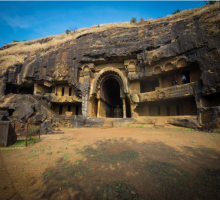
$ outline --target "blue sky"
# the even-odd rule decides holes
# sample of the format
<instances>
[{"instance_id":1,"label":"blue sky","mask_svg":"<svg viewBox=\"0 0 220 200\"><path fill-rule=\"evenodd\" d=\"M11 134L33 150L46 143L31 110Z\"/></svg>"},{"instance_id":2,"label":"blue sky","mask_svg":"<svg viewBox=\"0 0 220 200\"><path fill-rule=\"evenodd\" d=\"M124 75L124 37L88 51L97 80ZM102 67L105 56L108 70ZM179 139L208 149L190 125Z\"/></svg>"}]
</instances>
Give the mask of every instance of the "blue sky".
<instances>
[{"instance_id":1,"label":"blue sky","mask_svg":"<svg viewBox=\"0 0 220 200\"><path fill-rule=\"evenodd\" d=\"M128 22L132 17L136 17L138 22L142 16L145 20L151 18L155 19L159 16L164 17L178 9L182 10L195 8L204 5L204 1L138 1L125 1L119 2L115 1L107 2L102 1L90 2L81 1L51 2L53 1L45 2L4 2L0 1L0 47L15 40L23 41L24 40L30 40L63 33L72 27L82 28L83 27L90 27L94 25L117 22Z\"/></svg>"}]
</instances>

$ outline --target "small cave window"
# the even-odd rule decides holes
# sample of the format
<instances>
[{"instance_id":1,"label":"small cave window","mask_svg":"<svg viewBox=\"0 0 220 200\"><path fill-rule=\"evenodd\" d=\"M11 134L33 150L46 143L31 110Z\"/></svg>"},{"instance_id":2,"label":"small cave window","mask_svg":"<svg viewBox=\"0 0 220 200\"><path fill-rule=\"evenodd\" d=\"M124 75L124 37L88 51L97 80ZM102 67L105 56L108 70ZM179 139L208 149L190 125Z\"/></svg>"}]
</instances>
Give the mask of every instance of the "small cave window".
<instances>
[{"instance_id":1,"label":"small cave window","mask_svg":"<svg viewBox=\"0 0 220 200\"><path fill-rule=\"evenodd\" d=\"M62 115L63 107L63 105L60 105L59 110L59 114Z\"/></svg>"},{"instance_id":2,"label":"small cave window","mask_svg":"<svg viewBox=\"0 0 220 200\"><path fill-rule=\"evenodd\" d=\"M80 114L79 113L79 106L76 106L76 115Z\"/></svg>"},{"instance_id":3,"label":"small cave window","mask_svg":"<svg viewBox=\"0 0 220 200\"><path fill-rule=\"evenodd\" d=\"M68 105L68 111L71 111L71 105Z\"/></svg>"},{"instance_id":4,"label":"small cave window","mask_svg":"<svg viewBox=\"0 0 220 200\"><path fill-rule=\"evenodd\" d=\"M64 87L62 87L62 96L64 96Z\"/></svg>"},{"instance_id":5,"label":"small cave window","mask_svg":"<svg viewBox=\"0 0 220 200\"><path fill-rule=\"evenodd\" d=\"M73 95L72 94L72 88L70 86L69 91L69 96Z\"/></svg>"}]
</instances>

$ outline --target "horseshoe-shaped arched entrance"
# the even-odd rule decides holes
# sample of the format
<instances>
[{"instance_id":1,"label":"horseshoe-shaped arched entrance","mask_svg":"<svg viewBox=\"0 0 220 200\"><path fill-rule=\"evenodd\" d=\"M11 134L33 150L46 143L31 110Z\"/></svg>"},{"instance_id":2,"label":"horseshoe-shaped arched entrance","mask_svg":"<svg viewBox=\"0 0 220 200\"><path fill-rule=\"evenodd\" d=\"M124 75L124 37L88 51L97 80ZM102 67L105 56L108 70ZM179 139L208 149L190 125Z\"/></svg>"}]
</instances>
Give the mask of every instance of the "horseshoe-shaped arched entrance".
<instances>
[{"instance_id":1,"label":"horseshoe-shaped arched entrance","mask_svg":"<svg viewBox=\"0 0 220 200\"><path fill-rule=\"evenodd\" d=\"M129 92L127 84L127 80L126 78L120 70L110 67L106 68L105 68L98 73L94 81L94 82L91 93L93 97L98 99L97 112L97 117L116 117L114 113L115 108L118 107L120 108L122 112L120 116L118 115L117 117L130 117L130 101L126 101L128 100L125 97ZM95 102L95 100L92 101ZM128 113L128 115L125 114Z\"/></svg>"}]
</instances>

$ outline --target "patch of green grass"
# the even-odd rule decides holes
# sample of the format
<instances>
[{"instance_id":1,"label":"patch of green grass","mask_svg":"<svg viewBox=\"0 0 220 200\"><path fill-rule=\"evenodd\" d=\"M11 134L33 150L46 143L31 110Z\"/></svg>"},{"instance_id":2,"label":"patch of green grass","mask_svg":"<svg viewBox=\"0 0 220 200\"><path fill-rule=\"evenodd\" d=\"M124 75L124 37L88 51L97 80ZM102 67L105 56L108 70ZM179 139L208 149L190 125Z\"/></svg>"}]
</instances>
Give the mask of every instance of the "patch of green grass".
<instances>
[{"instance_id":1,"label":"patch of green grass","mask_svg":"<svg viewBox=\"0 0 220 200\"><path fill-rule=\"evenodd\" d=\"M77 165L74 167L74 171L73 171L69 173L67 173L67 176L78 176L76 175L81 176L86 175L86 174L90 176L92 176L94 175L90 172L92 171L86 167L78 166Z\"/></svg>"},{"instance_id":2,"label":"patch of green grass","mask_svg":"<svg viewBox=\"0 0 220 200\"><path fill-rule=\"evenodd\" d=\"M191 178L190 173L179 170L175 165L167 163L161 162L153 162L149 163L146 163L145 165L145 169L153 176L156 181L160 183L161 188L165 188L169 186L170 188L174 188L180 190L182 190L189 186L189 182Z\"/></svg>"},{"instance_id":3,"label":"patch of green grass","mask_svg":"<svg viewBox=\"0 0 220 200\"><path fill-rule=\"evenodd\" d=\"M182 127L180 128L174 128L170 130L177 131L192 131L192 128Z\"/></svg>"},{"instance_id":4,"label":"patch of green grass","mask_svg":"<svg viewBox=\"0 0 220 200\"><path fill-rule=\"evenodd\" d=\"M67 153L63 155L64 160L68 160L68 153Z\"/></svg>"},{"instance_id":5,"label":"patch of green grass","mask_svg":"<svg viewBox=\"0 0 220 200\"><path fill-rule=\"evenodd\" d=\"M71 168L69 167L68 167L64 165L63 165L62 169L65 170L69 170Z\"/></svg>"},{"instance_id":6,"label":"patch of green grass","mask_svg":"<svg viewBox=\"0 0 220 200\"><path fill-rule=\"evenodd\" d=\"M52 156L53 152L50 152L45 155L49 156Z\"/></svg>"},{"instance_id":7,"label":"patch of green grass","mask_svg":"<svg viewBox=\"0 0 220 200\"><path fill-rule=\"evenodd\" d=\"M72 185L69 181L66 181L66 186L69 187Z\"/></svg>"},{"instance_id":8,"label":"patch of green grass","mask_svg":"<svg viewBox=\"0 0 220 200\"><path fill-rule=\"evenodd\" d=\"M97 150L93 150L94 153L92 154L90 149L90 154L85 153L85 151L81 153L83 154L84 152L84 156L85 155L94 161L98 161L112 163L123 161L128 161L135 160L137 157L138 156L136 152L132 150L130 151L123 151L117 154L110 155L108 154L102 154L101 152L97 152Z\"/></svg>"},{"instance_id":9,"label":"patch of green grass","mask_svg":"<svg viewBox=\"0 0 220 200\"><path fill-rule=\"evenodd\" d=\"M44 177L48 177L51 176L51 173L47 173L49 174L45 174Z\"/></svg>"},{"instance_id":10,"label":"patch of green grass","mask_svg":"<svg viewBox=\"0 0 220 200\"><path fill-rule=\"evenodd\" d=\"M13 146L25 146L26 144L26 140L24 139L19 139L16 141L17 142L12 145ZM34 139L29 139L27 140L27 144L29 144L34 143L34 144L40 141L40 139L36 138L32 138Z\"/></svg>"},{"instance_id":11,"label":"patch of green grass","mask_svg":"<svg viewBox=\"0 0 220 200\"><path fill-rule=\"evenodd\" d=\"M82 160L79 160L75 161L74 167L75 166L76 166L80 165L83 161Z\"/></svg>"},{"instance_id":12,"label":"patch of green grass","mask_svg":"<svg viewBox=\"0 0 220 200\"><path fill-rule=\"evenodd\" d=\"M220 133L216 132L212 132L211 134L220 134Z\"/></svg>"},{"instance_id":13,"label":"patch of green grass","mask_svg":"<svg viewBox=\"0 0 220 200\"><path fill-rule=\"evenodd\" d=\"M65 178L61 177L59 177L55 180L60 181L64 179Z\"/></svg>"},{"instance_id":14,"label":"patch of green grass","mask_svg":"<svg viewBox=\"0 0 220 200\"><path fill-rule=\"evenodd\" d=\"M108 184L104 184L101 188L97 188L93 189L93 192L99 195L103 199L137 199L138 197L138 196L134 190L134 188L128 185L121 183L110 183Z\"/></svg>"}]
</instances>

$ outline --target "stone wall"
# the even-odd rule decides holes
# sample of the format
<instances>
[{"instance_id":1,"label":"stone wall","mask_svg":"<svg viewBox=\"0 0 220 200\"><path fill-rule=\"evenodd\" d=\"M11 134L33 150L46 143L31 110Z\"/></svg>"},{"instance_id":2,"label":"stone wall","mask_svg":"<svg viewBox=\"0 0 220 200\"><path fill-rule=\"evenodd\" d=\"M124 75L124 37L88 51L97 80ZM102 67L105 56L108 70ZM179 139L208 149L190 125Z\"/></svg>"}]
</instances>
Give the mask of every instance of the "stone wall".
<instances>
[{"instance_id":1,"label":"stone wall","mask_svg":"<svg viewBox=\"0 0 220 200\"><path fill-rule=\"evenodd\" d=\"M194 97L189 97L187 98L175 99L158 101L148 102L143 102L139 103L137 107L134 110L135 116L168 116L187 115L197 115L197 110L196 103Z\"/></svg>"},{"instance_id":2,"label":"stone wall","mask_svg":"<svg viewBox=\"0 0 220 200\"><path fill-rule=\"evenodd\" d=\"M11 122L1 121L0 122L0 131L1 129L0 138L0 147L6 147L10 145L13 145L17 140L17 136L11 124L9 123Z\"/></svg>"}]
</instances>

